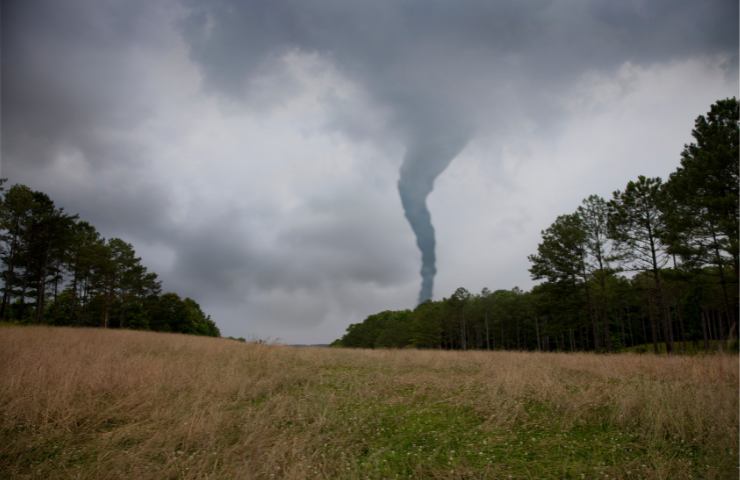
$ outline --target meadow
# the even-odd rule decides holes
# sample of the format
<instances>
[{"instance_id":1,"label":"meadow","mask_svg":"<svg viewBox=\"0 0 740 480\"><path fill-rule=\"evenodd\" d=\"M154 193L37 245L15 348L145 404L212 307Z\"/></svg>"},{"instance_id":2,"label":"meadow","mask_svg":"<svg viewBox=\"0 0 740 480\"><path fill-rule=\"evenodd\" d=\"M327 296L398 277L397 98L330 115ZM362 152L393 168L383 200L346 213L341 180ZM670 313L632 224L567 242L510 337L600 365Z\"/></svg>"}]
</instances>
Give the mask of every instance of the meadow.
<instances>
[{"instance_id":1,"label":"meadow","mask_svg":"<svg viewBox=\"0 0 740 480\"><path fill-rule=\"evenodd\" d=\"M152 479L181 478L273 479L508 478L647 478L651 479L738 478L738 355L657 356L650 354L612 354L304 348L246 343L224 339L137 331L40 327L1 327L0 338L0 478Z\"/></svg>"}]
</instances>

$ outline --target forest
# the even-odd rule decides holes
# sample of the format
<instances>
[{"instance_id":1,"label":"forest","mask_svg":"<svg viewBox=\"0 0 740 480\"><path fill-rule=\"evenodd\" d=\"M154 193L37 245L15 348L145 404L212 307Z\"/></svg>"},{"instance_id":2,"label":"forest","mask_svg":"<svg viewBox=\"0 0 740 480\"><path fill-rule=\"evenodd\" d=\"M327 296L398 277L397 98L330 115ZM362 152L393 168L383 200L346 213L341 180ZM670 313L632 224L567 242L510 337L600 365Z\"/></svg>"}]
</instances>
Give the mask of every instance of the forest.
<instances>
[{"instance_id":1,"label":"forest","mask_svg":"<svg viewBox=\"0 0 740 480\"><path fill-rule=\"evenodd\" d=\"M413 310L379 312L347 328L346 334L331 345L366 348L506 349L552 351L650 351L667 353L725 348L738 349L738 103L735 97L714 102L707 114L697 117L692 131L693 141L682 149L679 166L666 179L639 176L607 199L591 194L574 211L557 217L543 232L536 251L529 256L531 279L541 281L529 291L518 289L491 291L485 288L477 295L461 287L445 299L423 302Z\"/></svg>"},{"instance_id":2,"label":"forest","mask_svg":"<svg viewBox=\"0 0 740 480\"><path fill-rule=\"evenodd\" d=\"M18 183L5 189L7 181L3 179L0 183L0 262L2 286L2 300L0 304L0 319L5 322L150 330L213 336L220 336L220 332L214 321L204 313L196 301L171 292L162 294L157 274L149 271L141 262L132 245L118 238L104 239L93 225L57 207L48 195Z\"/></svg>"}]
</instances>

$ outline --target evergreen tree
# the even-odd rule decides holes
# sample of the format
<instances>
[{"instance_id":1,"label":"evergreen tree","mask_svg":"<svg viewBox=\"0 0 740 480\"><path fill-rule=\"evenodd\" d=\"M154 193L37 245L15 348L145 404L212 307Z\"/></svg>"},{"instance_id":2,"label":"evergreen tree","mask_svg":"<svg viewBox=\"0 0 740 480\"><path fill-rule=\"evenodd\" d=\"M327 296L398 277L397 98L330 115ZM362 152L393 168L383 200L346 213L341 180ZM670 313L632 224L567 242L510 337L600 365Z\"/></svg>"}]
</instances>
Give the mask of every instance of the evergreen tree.
<instances>
[{"instance_id":1,"label":"evergreen tree","mask_svg":"<svg viewBox=\"0 0 740 480\"><path fill-rule=\"evenodd\" d=\"M661 321L664 339L668 354L673 351L673 335L672 326L666 311L660 271L669 261L667 246L664 242L666 227L662 208L664 204L661 186L662 182L660 178L648 178L640 175L636 181L630 181L623 192L615 191L610 205L609 226L610 237L614 240L617 253L623 270L650 273L654 282L654 293L656 298L657 316Z\"/></svg>"},{"instance_id":2,"label":"evergreen tree","mask_svg":"<svg viewBox=\"0 0 740 480\"><path fill-rule=\"evenodd\" d=\"M175 293L160 295L161 286L156 274L148 271L136 254L132 245L116 238L105 241L92 225L64 212L44 193L34 191L23 185L15 185L6 190L4 180L0 179L0 257L2 288L1 318L5 320L45 322L57 325L71 325L150 329L215 336L220 336L219 330L211 318L205 315L197 302L189 298L182 300ZM32 299L34 303L26 304L27 299Z\"/></svg>"},{"instance_id":3,"label":"evergreen tree","mask_svg":"<svg viewBox=\"0 0 740 480\"><path fill-rule=\"evenodd\" d=\"M723 315L735 326L737 322L738 235L740 227L738 223L739 172L738 159L740 154L738 147L738 101L733 98L719 101L712 105L708 114L697 117L692 134L695 141L685 147L682 153L681 164L665 184L665 194L670 204L666 217L667 229L665 237L671 252L680 256L688 268L700 268L706 264L716 268L722 293Z\"/></svg>"},{"instance_id":4,"label":"evergreen tree","mask_svg":"<svg viewBox=\"0 0 740 480\"><path fill-rule=\"evenodd\" d=\"M598 319L596 331L600 330L599 340L595 344L600 344L602 339L606 350L612 350L609 311L609 292L607 288L609 278L613 273L609 264L612 255L611 248L611 243L608 237L608 223L609 209L608 202L599 196L591 195L584 200L577 210L586 239L585 268L590 279L596 288L586 287L589 291L593 311L589 313Z\"/></svg>"},{"instance_id":5,"label":"evergreen tree","mask_svg":"<svg viewBox=\"0 0 740 480\"><path fill-rule=\"evenodd\" d=\"M8 319L8 307L13 298L20 296L23 303L26 289L22 265L28 255L27 239L29 235L27 231L30 226L34 201L33 191L25 185L14 185L4 194L0 207L0 228L3 234L0 238L3 242L2 257L3 270L2 274L3 284L3 295L0 307L0 318Z\"/></svg>"}]
</instances>

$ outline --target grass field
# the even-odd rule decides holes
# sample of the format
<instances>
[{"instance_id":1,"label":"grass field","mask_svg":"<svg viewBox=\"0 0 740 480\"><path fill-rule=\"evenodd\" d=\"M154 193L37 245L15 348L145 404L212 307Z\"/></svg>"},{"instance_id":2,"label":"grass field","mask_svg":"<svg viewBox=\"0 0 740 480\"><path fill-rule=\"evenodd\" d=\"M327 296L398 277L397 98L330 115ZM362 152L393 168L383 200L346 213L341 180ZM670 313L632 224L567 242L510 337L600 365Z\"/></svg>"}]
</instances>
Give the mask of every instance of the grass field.
<instances>
[{"instance_id":1,"label":"grass field","mask_svg":"<svg viewBox=\"0 0 740 480\"><path fill-rule=\"evenodd\" d=\"M380 478L533 478L738 478L738 359L736 355L684 356L561 354L502 352L378 351L288 347L248 344L229 340L143 332L33 327L0 327L0 478L154 478Z\"/></svg>"}]
</instances>

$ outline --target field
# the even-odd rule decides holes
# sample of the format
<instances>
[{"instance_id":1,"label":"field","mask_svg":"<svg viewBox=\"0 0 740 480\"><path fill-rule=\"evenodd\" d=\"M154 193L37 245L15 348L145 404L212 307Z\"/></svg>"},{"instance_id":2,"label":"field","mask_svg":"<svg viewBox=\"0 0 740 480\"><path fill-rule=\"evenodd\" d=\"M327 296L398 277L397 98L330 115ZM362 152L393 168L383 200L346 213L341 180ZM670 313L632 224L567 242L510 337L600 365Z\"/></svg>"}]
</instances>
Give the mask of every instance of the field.
<instances>
[{"instance_id":1,"label":"field","mask_svg":"<svg viewBox=\"0 0 740 480\"><path fill-rule=\"evenodd\" d=\"M154 478L350 478L505 478L738 478L738 359L736 355L683 356L565 354L505 352L383 351L283 347L171 334L39 327L2 327L0 337L0 478Z\"/></svg>"}]
</instances>

